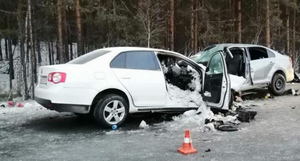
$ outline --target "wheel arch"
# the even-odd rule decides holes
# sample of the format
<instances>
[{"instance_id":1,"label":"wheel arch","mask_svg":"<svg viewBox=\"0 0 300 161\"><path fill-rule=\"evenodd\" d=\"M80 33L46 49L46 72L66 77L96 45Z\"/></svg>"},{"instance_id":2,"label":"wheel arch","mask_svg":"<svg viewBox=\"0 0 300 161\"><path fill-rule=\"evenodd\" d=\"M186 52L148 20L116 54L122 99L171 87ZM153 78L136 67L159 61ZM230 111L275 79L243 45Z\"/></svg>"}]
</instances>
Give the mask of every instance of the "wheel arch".
<instances>
[{"instance_id":1,"label":"wheel arch","mask_svg":"<svg viewBox=\"0 0 300 161\"><path fill-rule=\"evenodd\" d=\"M125 92L119 89L115 88L108 88L110 89L106 89L98 93L94 98L91 105L91 110L89 111L93 111L96 104L98 100L102 99L100 98L103 97L104 95L111 94L116 94L122 96L127 102L130 107L129 97Z\"/></svg>"},{"instance_id":2,"label":"wheel arch","mask_svg":"<svg viewBox=\"0 0 300 161\"><path fill-rule=\"evenodd\" d=\"M275 71L272 77L273 80L273 77L277 74L282 74L286 80L286 75L284 71L282 70L278 70L276 71Z\"/></svg>"}]
</instances>

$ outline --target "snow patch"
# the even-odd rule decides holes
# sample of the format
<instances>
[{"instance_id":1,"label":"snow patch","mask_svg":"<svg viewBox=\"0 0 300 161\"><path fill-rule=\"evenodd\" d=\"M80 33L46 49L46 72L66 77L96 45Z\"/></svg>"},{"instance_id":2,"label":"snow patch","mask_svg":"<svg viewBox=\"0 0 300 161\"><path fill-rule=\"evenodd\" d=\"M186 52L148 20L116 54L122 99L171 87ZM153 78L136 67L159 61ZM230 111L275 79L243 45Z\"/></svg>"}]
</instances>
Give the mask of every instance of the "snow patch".
<instances>
[{"instance_id":1,"label":"snow patch","mask_svg":"<svg viewBox=\"0 0 300 161\"><path fill-rule=\"evenodd\" d=\"M210 125L205 125L205 120L208 119L213 119L214 116L210 108L203 103L199 108L198 110L191 110L187 111L181 115L173 117L171 122L162 123L163 127L164 125L166 129L172 131L184 131L185 129L189 129L192 131L204 132L206 127ZM213 130L211 127L210 128Z\"/></svg>"},{"instance_id":2,"label":"snow patch","mask_svg":"<svg viewBox=\"0 0 300 161\"><path fill-rule=\"evenodd\" d=\"M139 128L145 129L150 127L149 126L144 120L142 120L139 126Z\"/></svg>"}]
</instances>

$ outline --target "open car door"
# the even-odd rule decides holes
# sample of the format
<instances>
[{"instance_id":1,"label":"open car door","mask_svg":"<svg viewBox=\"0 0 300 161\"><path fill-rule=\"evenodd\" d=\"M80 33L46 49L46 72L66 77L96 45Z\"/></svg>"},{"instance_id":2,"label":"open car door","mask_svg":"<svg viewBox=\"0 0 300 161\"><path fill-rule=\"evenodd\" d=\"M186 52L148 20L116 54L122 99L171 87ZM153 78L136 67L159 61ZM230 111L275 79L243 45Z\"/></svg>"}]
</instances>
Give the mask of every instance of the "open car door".
<instances>
[{"instance_id":1,"label":"open car door","mask_svg":"<svg viewBox=\"0 0 300 161\"><path fill-rule=\"evenodd\" d=\"M208 63L204 76L204 82L202 83L203 95L203 101L207 102L207 106L208 105L212 107L225 109L229 109L229 102L231 94L230 85L229 75L228 74L223 51L218 51L213 54L208 62Z\"/></svg>"}]
</instances>

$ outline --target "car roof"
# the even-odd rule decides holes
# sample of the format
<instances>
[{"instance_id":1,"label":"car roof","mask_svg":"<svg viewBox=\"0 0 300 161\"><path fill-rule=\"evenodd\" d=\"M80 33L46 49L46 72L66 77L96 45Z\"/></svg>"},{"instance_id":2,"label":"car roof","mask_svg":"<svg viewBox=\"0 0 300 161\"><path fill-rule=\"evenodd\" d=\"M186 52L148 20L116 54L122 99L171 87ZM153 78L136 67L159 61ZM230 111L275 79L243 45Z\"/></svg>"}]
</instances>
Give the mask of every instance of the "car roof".
<instances>
[{"instance_id":1,"label":"car roof","mask_svg":"<svg viewBox=\"0 0 300 161\"><path fill-rule=\"evenodd\" d=\"M222 47L236 46L234 47L262 47L267 48L265 46L254 44L246 44L232 43L226 43L222 44L214 44L207 47L213 46Z\"/></svg>"},{"instance_id":2,"label":"car roof","mask_svg":"<svg viewBox=\"0 0 300 161\"><path fill-rule=\"evenodd\" d=\"M112 52L119 52L134 51L150 51L165 52L171 53L176 55L180 54L181 56L182 54L172 51L161 49L152 48L140 47L128 47L124 46L126 47L109 47L105 48L97 49L94 51L101 50L108 50Z\"/></svg>"}]
</instances>

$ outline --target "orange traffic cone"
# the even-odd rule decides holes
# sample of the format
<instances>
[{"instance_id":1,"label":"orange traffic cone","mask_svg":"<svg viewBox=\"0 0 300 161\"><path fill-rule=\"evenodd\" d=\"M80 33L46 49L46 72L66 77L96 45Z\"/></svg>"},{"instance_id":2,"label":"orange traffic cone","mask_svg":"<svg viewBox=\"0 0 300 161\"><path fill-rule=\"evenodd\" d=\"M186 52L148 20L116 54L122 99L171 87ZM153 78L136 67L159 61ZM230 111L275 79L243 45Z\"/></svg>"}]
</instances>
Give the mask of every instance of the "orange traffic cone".
<instances>
[{"instance_id":1,"label":"orange traffic cone","mask_svg":"<svg viewBox=\"0 0 300 161\"><path fill-rule=\"evenodd\" d=\"M182 147L178 149L178 153L179 152L185 155L190 154L196 153L197 151L197 150L193 148L192 143L192 141L190 137L190 133L188 129L187 131L186 129L185 136Z\"/></svg>"}]
</instances>

